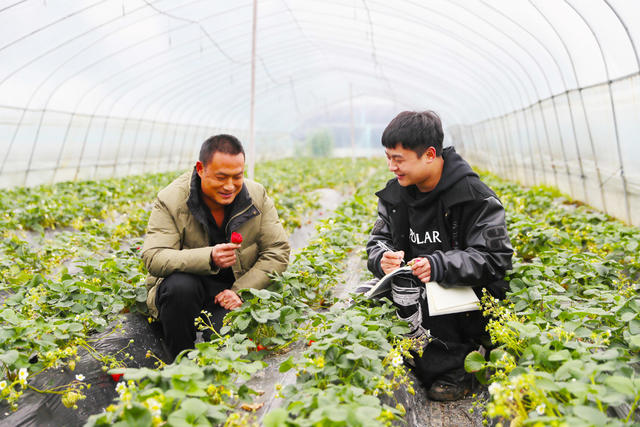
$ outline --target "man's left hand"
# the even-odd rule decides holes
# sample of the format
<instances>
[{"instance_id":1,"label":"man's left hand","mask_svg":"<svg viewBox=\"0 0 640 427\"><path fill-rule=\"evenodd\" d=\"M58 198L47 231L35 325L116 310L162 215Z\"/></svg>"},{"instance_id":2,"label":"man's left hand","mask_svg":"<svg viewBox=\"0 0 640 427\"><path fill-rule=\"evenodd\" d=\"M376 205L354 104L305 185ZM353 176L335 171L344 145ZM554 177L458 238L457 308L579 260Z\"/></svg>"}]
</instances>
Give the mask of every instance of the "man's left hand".
<instances>
[{"instance_id":1,"label":"man's left hand","mask_svg":"<svg viewBox=\"0 0 640 427\"><path fill-rule=\"evenodd\" d=\"M218 304L224 308L228 310L233 310L241 306L243 302L237 293L229 289L225 289L214 297L214 303Z\"/></svg>"},{"instance_id":2,"label":"man's left hand","mask_svg":"<svg viewBox=\"0 0 640 427\"><path fill-rule=\"evenodd\" d=\"M413 275L417 276L423 283L429 282L431 278L431 269L430 264L427 258L416 258L410 261Z\"/></svg>"}]
</instances>

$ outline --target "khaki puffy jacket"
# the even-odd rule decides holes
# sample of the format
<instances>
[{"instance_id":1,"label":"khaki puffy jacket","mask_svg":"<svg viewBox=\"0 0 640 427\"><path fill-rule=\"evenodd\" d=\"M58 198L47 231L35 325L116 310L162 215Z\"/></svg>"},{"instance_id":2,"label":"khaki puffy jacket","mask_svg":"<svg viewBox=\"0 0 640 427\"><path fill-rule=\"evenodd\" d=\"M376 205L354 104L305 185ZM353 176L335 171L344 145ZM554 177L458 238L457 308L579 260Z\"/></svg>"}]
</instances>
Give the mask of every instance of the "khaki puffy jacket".
<instances>
[{"instance_id":1,"label":"khaki puffy jacket","mask_svg":"<svg viewBox=\"0 0 640 427\"><path fill-rule=\"evenodd\" d=\"M155 301L157 290L164 278L175 272L182 272L203 275L215 275L220 271L210 261L211 249L207 233L203 226L193 215L187 204L190 194L192 172L187 172L159 192L153 206L142 251L142 256L149 274L146 280L147 294L147 305L152 316L157 317L158 313ZM243 237L241 248L237 250L237 261L231 268L236 279L231 290L247 288L261 289L266 287L270 280L267 274L283 272L287 267L290 251L287 235L279 219L273 202L267 195L263 186L255 182L245 179L244 184L251 199L249 204L229 219L226 232L227 236L234 231L240 233Z\"/></svg>"}]
</instances>

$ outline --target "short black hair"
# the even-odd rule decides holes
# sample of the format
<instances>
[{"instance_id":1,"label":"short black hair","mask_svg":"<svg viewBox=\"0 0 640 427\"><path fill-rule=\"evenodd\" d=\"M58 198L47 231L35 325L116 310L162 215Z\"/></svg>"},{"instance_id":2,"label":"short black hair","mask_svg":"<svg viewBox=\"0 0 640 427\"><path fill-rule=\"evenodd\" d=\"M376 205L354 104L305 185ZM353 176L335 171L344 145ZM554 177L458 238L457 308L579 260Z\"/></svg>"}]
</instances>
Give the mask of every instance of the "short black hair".
<instances>
[{"instance_id":1,"label":"short black hair","mask_svg":"<svg viewBox=\"0 0 640 427\"><path fill-rule=\"evenodd\" d=\"M211 160L214 154L218 152L234 155L241 154L246 158L246 156L241 142L234 136L226 134L219 134L209 138L202 144L199 155L199 160L203 165L207 165Z\"/></svg>"},{"instance_id":2,"label":"short black hair","mask_svg":"<svg viewBox=\"0 0 640 427\"><path fill-rule=\"evenodd\" d=\"M433 111L428 110L422 112L408 111L404 111L400 113L388 124L383 133L381 141L383 146L387 148L395 148L399 142L403 148L413 150L420 158L431 145L436 149L436 156L441 156L442 150L442 145L444 136L440 117Z\"/></svg>"}]
</instances>

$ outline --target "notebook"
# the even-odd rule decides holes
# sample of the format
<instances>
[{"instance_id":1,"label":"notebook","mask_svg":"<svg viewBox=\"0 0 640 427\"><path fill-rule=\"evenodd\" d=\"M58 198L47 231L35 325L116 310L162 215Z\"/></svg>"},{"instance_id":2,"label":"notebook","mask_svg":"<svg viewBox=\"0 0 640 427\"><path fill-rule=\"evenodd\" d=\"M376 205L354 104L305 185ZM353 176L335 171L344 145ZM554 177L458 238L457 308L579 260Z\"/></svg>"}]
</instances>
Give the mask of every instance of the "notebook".
<instances>
[{"instance_id":1,"label":"notebook","mask_svg":"<svg viewBox=\"0 0 640 427\"><path fill-rule=\"evenodd\" d=\"M479 310L480 306L478 298L472 288L468 286L454 286L446 288L435 282L429 282L425 284L426 288L426 296L428 304L429 315L433 316L470 311ZM412 270L410 266L403 266L389 273L383 277L364 294L368 297L374 298L384 294L390 292L391 288L392 279L399 275L411 275Z\"/></svg>"},{"instance_id":2,"label":"notebook","mask_svg":"<svg viewBox=\"0 0 640 427\"><path fill-rule=\"evenodd\" d=\"M426 291L429 315L434 316L470 311L479 310L480 306L478 298L472 288L468 286L455 286L446 288L435 282L428 282L426 285Z\"/></svg>"}]
</instances>

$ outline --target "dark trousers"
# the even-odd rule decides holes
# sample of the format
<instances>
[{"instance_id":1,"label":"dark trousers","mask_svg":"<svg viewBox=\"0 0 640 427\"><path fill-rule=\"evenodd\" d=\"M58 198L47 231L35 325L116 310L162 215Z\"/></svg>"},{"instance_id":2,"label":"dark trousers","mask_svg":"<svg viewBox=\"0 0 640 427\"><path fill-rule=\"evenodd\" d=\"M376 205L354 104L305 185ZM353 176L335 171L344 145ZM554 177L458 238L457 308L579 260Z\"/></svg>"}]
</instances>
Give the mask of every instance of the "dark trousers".
<instances>
[{"instance_id":1,"label":"dark trousers","mask_svg":"<svg viewBox=\"0 0 640 427\"><path fill-rule=\"evenodd\" d=\"M156 303L159 313L158 318L161 323L166 343L173 359L184 349L193 348L197 330L194 323L195 319L201 315L201 311L205 310L211 313L210 320L215 330L219 332L224 317L228 311L219 305L214 303L214 297L223 290L231 288L232 283L224 283L216 281L212 276L203 276L185 273L174 273L164 279L160 285L156 297Z\"/></svg>"},{"instance_id":2,"label":"dark trousers","mask_svg":"<svg viewBox=\"0 0 640 427\"><path fill-rule=\"evenodd\" d=\"M425 348L421 357L414 354L415 367L414 372L424 385L428 387L433 381L441 379L456 383L461 382L467 375L464 369L464 360L468 353L478 349L480 345L488 339L488 334L485 330L487 320L482 316L481 311L475 311L428 317L427 304L424 300L423 305L423 327L429 331L433 339Z\"/></svg>"},{"instance_id":3,"label":"dark trousers","mask_svg":"<svg viewBox=\"0 0 640 427\"><path fill-rule=\"evenodd\" d=\"M419 296L415 291L425 288L423 284L413 276L394 278L393 293L392 298L398 309L397 313L400 318L407 319L415 315L421 314L421 323L418 318L410 335L421 335L414 333L419 325L433 338L425 347L421 356L414 352L414 373L427 388L436 380L445 380L456 383L462 381L468 376L464 369L464 360L467 354L476 349L489 337L485 329L488 321L482 316L481 311L474 311L429 317L428 304L422 292ZM407 296L413 294L414 298L409 298L417 303L407 304Z\"/></svg>"}]
</instances>

